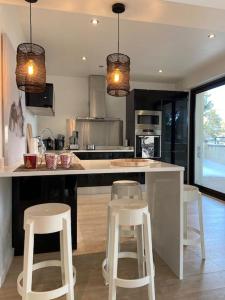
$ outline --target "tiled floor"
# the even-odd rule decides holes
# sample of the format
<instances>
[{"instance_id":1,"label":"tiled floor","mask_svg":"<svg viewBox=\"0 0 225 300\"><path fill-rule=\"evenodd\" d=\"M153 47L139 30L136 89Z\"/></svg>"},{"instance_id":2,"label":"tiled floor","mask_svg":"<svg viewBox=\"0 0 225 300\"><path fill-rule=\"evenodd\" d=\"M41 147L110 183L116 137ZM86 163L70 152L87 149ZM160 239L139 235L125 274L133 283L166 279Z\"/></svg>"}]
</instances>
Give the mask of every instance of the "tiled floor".
<instances>
[{"instance_id":1,"label":"tiled floor","mask_svg":"<svg viewBox=\"0 0 225 300\"><path fill-rule=\"evenodd\" d=\"M182 300L203 300L225 299L225 203L204 197L203 202L205 226L206 246L206 252L207 258L205 262L202 262L199 248L189 247L185 249L185 260L184 264L185 276L183 281L178 280L176 277L160 259L155 254L156 278L156 299L161 300L179 299ZM77 277L76 292L77 300L94 300L107 299L108 288L104 286L101 274L101 263L104 257L105 238L106 212L107 203L110 199L109 195L91 196L79 196L79 197L78 225L79 223L78 236L79 247L74 256L74 263L77 269ZM14 261L3 287L0 291L0 299L9 300L13 300L20 299L16 291L16 279L22 267L22 257L16 257ZM60 285L60 270L50 269L44 272L42 271L35 272L34 277L34 285L35 290L46 290ZM143 300L147 299L147 292L145 288L130 290L118 289L118 300ZM125 259L120 265L119 271L121 275L130 278L134 278L137 274L137 268L134 262ZM196 207L192 206L189 211L191 223L197 224L196 211ZM35 261L58 256L58 253L35 256ZM126 241L122 247L134 248L134 241Z\"/></svg>"}]
</instances>

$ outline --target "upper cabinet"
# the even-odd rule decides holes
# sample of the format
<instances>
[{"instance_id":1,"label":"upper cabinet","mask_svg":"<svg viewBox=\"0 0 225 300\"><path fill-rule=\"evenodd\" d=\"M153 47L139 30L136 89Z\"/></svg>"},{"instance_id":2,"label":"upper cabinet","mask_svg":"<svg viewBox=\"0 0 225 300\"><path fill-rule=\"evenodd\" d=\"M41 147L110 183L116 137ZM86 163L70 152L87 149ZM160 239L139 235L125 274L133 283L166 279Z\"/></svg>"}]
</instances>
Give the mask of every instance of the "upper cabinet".
<instances>
[{"instance_id":1,"label":"upper cabinet","mask_svg":"<svg viewBox=\"0 0 225 300\"><path fill-rule=\"evenodd\" d=\"M54 91L53 84L47 82L45 91L42 93L26 93L26 103L27 109L31 111L34 115L49 116L53 116L55 115L54 98Z\"/></svg>"},{"instance_id":2,"label":"upper cabinet","mask_svg":"<svg viewBox=\"0 0 225 300\"><path fill-rule=\"evenodd\" d=\"M133 110L133 111L138 110L162 110L163 102L168 101L175 101L181 99L188 98L188 93L183 91L171 91L157 90L153 90L133 89L127 97L127 107Z\"/></svg>"}]
</instances>

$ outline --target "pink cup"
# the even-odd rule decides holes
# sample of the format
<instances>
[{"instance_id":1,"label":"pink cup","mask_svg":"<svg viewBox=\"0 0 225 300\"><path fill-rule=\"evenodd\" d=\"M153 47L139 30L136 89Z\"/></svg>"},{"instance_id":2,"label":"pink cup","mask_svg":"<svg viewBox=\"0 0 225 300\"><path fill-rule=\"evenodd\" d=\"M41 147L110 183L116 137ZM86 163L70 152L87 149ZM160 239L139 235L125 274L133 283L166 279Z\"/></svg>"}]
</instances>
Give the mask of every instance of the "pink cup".
<instances>
[{"instance_id":1,"label":"pink cup","mask_svg":"<svg viewBox=\"0 0 225 300\"><path fill-rule=\"evenodd\" d=\"M55 170L57 167L59 156L57 154L51 153L46 153L45 156L46 165L48 169L50 169Z\"/></svg>"},{"instance_id":2,"label":"pink cup","mask_svg":"<svg viewBox=\"0 0 225 300\"><path fill-rule=\"evenodd\" d=\"M70 168L72 160L72 158L71 154L67 153L64 153L60 154L61 165L62 167L67 169Z\"/></svg>"}]
</instances>

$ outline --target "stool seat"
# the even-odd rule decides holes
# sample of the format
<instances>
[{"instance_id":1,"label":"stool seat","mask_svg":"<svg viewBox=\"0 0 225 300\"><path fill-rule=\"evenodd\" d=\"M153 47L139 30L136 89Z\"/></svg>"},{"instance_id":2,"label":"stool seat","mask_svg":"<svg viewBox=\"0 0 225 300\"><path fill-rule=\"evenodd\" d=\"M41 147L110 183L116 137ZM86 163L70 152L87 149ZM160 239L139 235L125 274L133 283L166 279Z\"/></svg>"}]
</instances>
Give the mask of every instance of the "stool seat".
<instances>
[{"instance_id":1,"label":"stool seat","mask_svg":"<svg viewBox=\"0 0 225 300\"><path fill-rule=\"evenodd\" d=\"M114 180L113 185L130 185L128 186L135 185L139 185L139 182L131 180L117 180L119 181L115 181Z\"/></svg>"},{"instance_id":2,"label":"stool seat","mask_svg":"<svg viewBox=\"0 0 225 300\"><path fill-rule=\"evenodd\" d=\"M184 191L187 192L191 192L195 191L199 192L199 191L198 187L186 184L184 184Z\"/></svg>"},{"instance_id":3,"label":"stool seat","mask_svg":"<svg viewBox=\"0 0 225 300\"><path fill-rule=\"evenodd\" d=\"M126 198L131 199L142 200L142 192L140 183L136 181L128 180L120 180L118 181L114 181L112 187L111 196L111 200L120 199L122 199L121 200Z\"/></svg>"},{"instance_id":4,"label":"stool seat","mask_svg":"<svg viewBox=\"0 0 225 300\"><path fill-rule=\"evenodd\" d=\"M70 208L68 205L59 203L45 203L47 204L42 204L33 206L26 209L24 215L24 228L25 230L27 224L33 223L34 227L34 233L37 234L45 234L57 232L62 230L63 228L63 220L69 218L70 216Z\"/></svg>"},{"instance_id":5,"label":"stool seat","mask_svg":"<svg viewBox=\"0 0 225 300\"><path fill-rule=\"evenodd\" d=\"M58 216L58 217L62 214L63 214L69 210L70 210L70 207L68 205L59 203L44 203L46 204L41 204L30 207L25 210L25 216L34 217L54 216Z\"/></svg>"}]
</instances>

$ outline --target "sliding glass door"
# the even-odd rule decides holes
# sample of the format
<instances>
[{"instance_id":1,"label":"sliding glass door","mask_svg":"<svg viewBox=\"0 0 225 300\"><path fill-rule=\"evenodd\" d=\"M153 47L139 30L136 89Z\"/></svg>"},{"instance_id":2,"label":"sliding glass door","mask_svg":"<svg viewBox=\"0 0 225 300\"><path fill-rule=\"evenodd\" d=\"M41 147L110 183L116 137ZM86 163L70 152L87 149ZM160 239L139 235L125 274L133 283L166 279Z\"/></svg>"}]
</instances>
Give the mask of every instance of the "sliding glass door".
<instances>
[{"instance_id":1,"label":"sliding glass door","mask_svg":"<svg viewBox=\"0 0 225 300\"><path fill-rule=\"evenodd\" d=\"M192 130L191 134L192 142L191 156L192 160L192 179L193 183L207 190L212 194L218 196L218 194L225 195L225 79L221 79L219 80L199 88L192 91L191 104L191 112L194 116L192 119Z\"/></svg>"}]
</instances>

